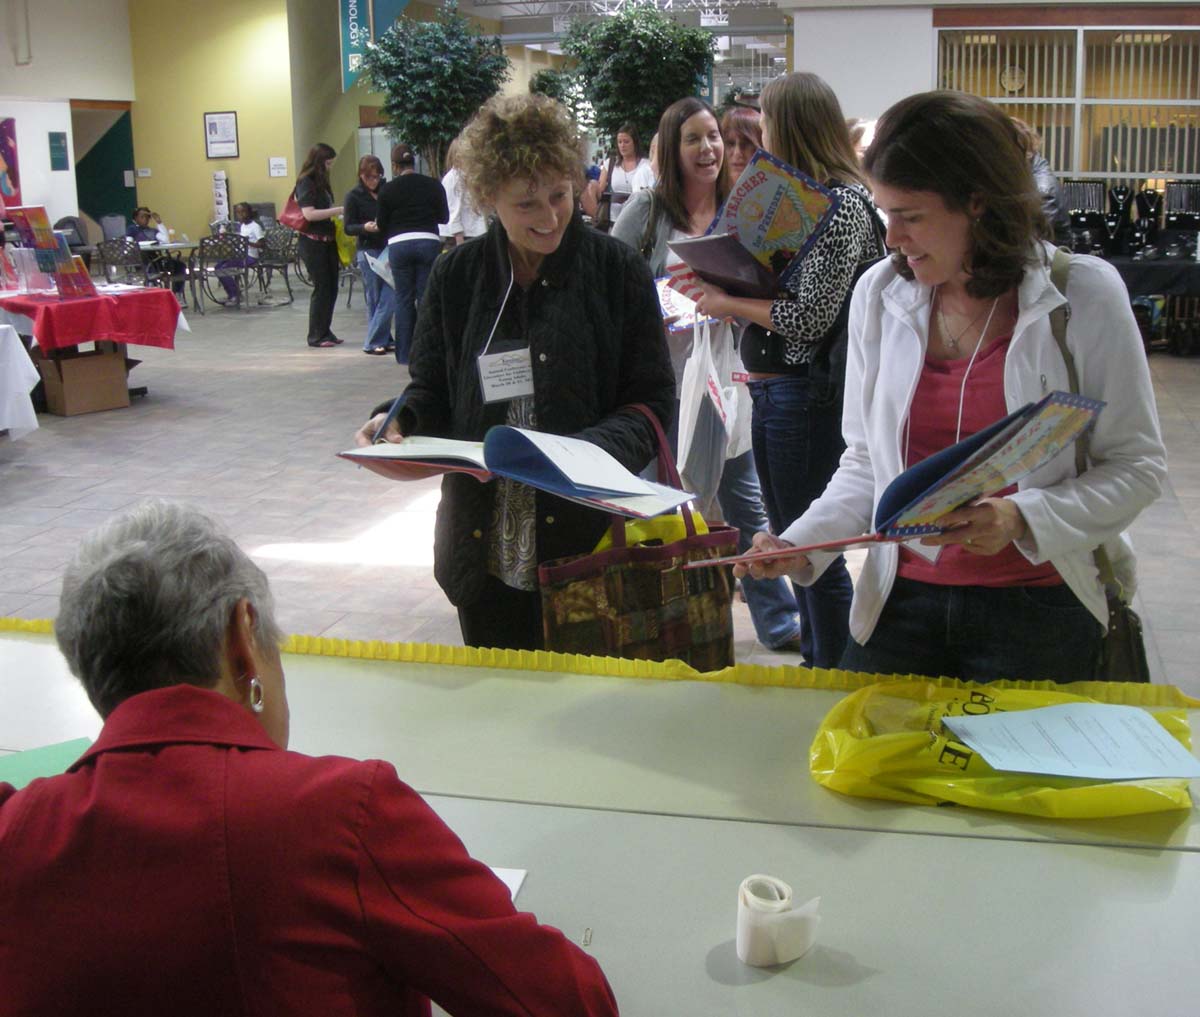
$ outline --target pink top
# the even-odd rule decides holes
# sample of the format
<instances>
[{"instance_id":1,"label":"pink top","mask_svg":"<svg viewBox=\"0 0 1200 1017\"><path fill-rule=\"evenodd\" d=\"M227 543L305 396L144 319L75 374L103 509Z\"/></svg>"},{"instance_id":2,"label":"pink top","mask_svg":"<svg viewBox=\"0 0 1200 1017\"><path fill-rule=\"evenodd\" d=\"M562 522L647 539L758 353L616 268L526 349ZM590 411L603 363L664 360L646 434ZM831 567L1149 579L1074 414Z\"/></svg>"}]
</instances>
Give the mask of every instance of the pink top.
<instances>
[{"instance_id":1,"label":"pink top","mask_svg":"<svg viewBox=\"0 0 1200 1017\"><path fill-rule=\"evenodd\" d=\"M927 355L910 411L905 462L908 467L957 442L974 434L1008 414L1004 394L1004 363L1012 336L998 338L976 358L967 377L963 403L961 433L956 436L960 393L969 360L937 360ZM960 545L944 545L936 562L930 563L902 545L898 573L903 578L938 585L1001 587L1058 585L1063 581L1051 564L1032 565L1011 542L994 556L981 556L970 552ZM1002 496L1015 492L1015 485L997 493Z\"/></svg>"}]
</instances>

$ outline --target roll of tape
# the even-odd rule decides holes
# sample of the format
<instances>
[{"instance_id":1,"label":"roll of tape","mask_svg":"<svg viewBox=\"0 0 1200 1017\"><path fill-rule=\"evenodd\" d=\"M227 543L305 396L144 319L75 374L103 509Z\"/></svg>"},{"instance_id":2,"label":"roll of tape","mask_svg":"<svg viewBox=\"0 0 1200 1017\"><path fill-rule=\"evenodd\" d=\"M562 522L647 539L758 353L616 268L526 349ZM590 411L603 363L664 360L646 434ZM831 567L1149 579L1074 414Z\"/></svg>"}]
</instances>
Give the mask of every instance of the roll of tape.
<instances>
[{"instance_id":1,"label":"roll of tape","mask_svg":"<svg viewBox=\"0 0 1200 1017\"><path fill-rule=\"evenodd\" d=\"M792 888L781 880L768 875L756 874L743 879L738 892L736 948L739 959L751 966L765 967L788 963L802 956L813 946L820 919L818 912L820 897L813 898L799 908L793 908Z\"/></svg>"}]
</instances>

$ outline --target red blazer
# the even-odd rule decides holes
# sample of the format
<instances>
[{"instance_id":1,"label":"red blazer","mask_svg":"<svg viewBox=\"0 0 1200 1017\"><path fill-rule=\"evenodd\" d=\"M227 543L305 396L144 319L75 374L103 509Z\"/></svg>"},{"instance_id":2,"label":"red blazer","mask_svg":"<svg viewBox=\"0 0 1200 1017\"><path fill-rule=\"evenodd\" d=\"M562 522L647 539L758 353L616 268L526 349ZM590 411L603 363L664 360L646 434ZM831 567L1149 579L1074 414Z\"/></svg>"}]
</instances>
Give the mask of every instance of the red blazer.
<instances>
[{"instance_id":1,"label":"red blazer","mask_svg":"<svg viewBox=\"0 0 1200 1017\"><path fill-rule=\"evenodd\" d=\"M0 1013L207 1017L226 1015L429 1015L429 997L455 1015L615 1015L615 1000L597 963L558 932L515 910L507 890L385 762L309 757L277 748L246 709L211 691L183 685L137 694L111 713L95 745L63 775L34 782L20 792L0 783Z\"/></svg>"}]
</instances>

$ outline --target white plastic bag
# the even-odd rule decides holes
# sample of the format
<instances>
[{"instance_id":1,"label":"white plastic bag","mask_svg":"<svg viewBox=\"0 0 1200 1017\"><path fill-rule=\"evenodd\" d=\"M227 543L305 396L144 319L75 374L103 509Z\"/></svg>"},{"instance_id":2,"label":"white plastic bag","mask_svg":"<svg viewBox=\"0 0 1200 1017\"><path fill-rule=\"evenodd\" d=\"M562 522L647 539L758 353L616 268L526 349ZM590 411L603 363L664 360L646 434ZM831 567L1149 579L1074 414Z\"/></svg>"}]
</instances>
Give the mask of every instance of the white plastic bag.
<instances>
[{"instance_id":1,"label":"white plastic bag","mask_svg":"<svg viewBox=\"0 0 1200 1017\"><path fill-rule=\"evenodd\" d=\"M698 505L708 504L714 498L722 475L735 409L732 390L726 391L729 381L723 383L714 360L710 325L706 322L699 322L695 325L692 352L685 366L681 385L678 442L678 466L685 489L696 493Z\"/></svg>"},{"instance_id":2,"label":"white plastic bag","mask_svg":"<svg viewBox=\"0 0 1200 1017\"><path fill-rule=\"evenodd\" d=\"M718 379L721 386L728 415L727 428L729 439L726 451L726 459L733 459L751 450L752 446L751 425L752 403L748 387L744 380L745 370L740 354L733 341L733 329L727 322L713 326L712 339L712 353Z\"/></svg>"}]
</instances>

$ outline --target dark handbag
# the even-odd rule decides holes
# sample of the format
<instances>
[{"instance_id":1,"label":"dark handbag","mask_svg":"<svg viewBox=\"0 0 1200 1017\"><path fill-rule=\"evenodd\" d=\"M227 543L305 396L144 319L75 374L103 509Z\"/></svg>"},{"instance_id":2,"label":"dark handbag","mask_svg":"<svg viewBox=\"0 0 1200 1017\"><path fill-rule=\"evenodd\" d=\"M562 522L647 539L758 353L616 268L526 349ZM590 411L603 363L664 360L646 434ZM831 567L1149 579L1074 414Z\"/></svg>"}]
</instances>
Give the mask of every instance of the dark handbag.
<instances>
[{"instance_id":1,"label":"dark handbag","mask_svg":"<svg viewBox=\"0 0 1200 1017\"><path fill-rule=\"evenodd\" d=\"M593 221L594 227L603 232L610 232L614 220L612 203L613 201L612 176L616 161L615 155L610 161L606 178L606 185L598 201L597 211Z\"/></svg>"},{"instance_id":2,"label":"dark handbag","mask_svg":"<svg viewBox=\"0 0 1200 1017\"><path fill-rule=\"evenodd\" d=\"M669 543L627 545L624 518L614 515L611 528L612 548L546 562L538 567L546 650L650 660L679 659L700 672L717 671L734 663L732 603L733 581L729 567L682 570L683 563L736 554L738 531L731 526L715 526L706 534L697 533L693 508L682 506L686 537ZM659 447L658 457L660 482L681 486L661 425L647 407L636 406L654 425Z\"/></svg>"},{"instance_id":3,"label":"dark handbag","mask_svg":"<svg viewBox=\"0 0 1200 1017\"><path fill-rule=\"evenodd\" d=\"M296 231L304 231L308 225L308 221L304 216L299 206L293 189L277 219L279 223Z\"/></svg>"},{"instance_id":4,"label":"dark handbag","mask_svg":"<svg viewBox=\"0 0 1200 1017\"><path fill-rule=\"evenodd\" d=\"M1145 647L1141 619L1122 596L1123 590L1106 551L1101 544L1093 553L1100 580L1105 587L1108 610L1108 622L1095 677L1099 680L1150 683L1151 677ZM1067 346L1065 336L1070 304L1056 308L1050 315L1053 335L1066 365L1072 393L1079 393L1078 377L1073 357ZM1051 282L1065 297L1069 266L1069 253L1059 248L1054 254L1051 269ZM1076 475L1082 474L1087 468L1089 433L1085 432L1076 442L1075 451Z\"/></svg>"}]
</instances>

